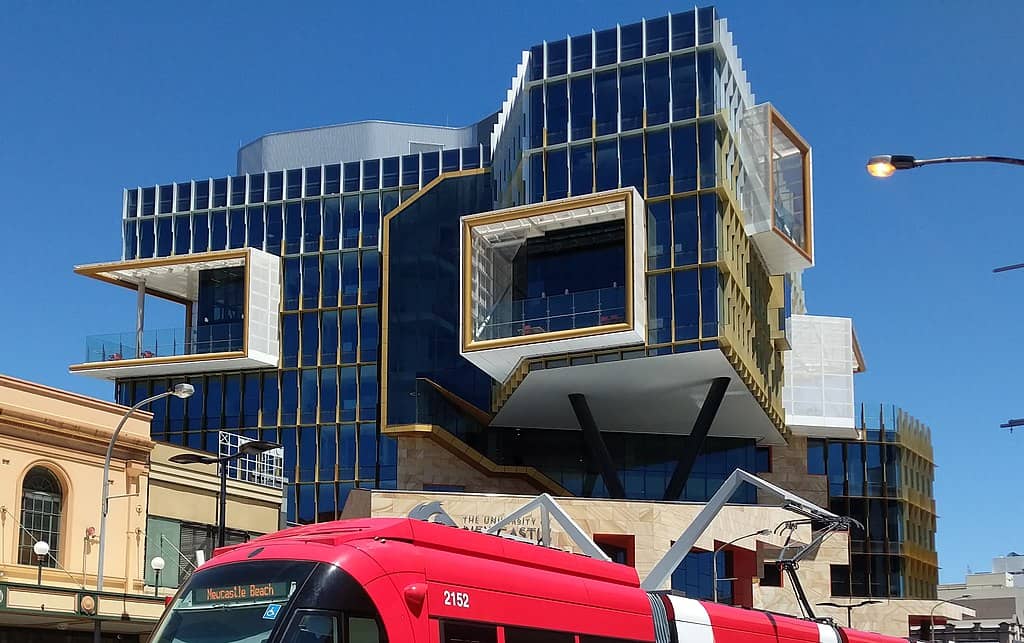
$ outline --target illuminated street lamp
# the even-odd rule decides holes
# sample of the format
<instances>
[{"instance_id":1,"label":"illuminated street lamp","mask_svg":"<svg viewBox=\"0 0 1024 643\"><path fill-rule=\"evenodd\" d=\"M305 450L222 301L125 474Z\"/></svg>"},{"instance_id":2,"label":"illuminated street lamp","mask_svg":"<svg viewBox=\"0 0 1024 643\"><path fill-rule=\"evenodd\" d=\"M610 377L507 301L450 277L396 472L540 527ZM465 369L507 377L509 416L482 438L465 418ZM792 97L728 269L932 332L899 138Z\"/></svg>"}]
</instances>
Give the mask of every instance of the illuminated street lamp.
<instances>
[{"instance_id":1,"label":"illuminated street lamp","mask_svg":"<svg viewBox=\"0 0 1024 643\"><path fill-rule=\"evenodd\" d=\"M50 550L49 544L45 541L37 541L33 546L33 551L37 558L38 570L37 585L41 585L43 565Z\"/></svg>"},{"instance_id":2,"label":"illuminated street lamp","mask_svg":"<svg viewBox=\"0 0 1024 643\"><path fill-rule=\"evenodd\" d=\"M150 564L155 573L154 597L159 595L160 580L160 573L165 567L165 561L161 556L156 556L151 560Z\"/></svg>"},{"instance_id":3,"label":"illuminated street lamp","mask_svg":"<svg viewBox=\"0 0 1024 643\"><path fill-rule=\"evenodd\" d=\"M877 155L870 158L867 163L866 168L869 174L877 178L888 178L896 171L917 168L925 165L955 163L986 162L1019 165L1024 165L1024 159L1009 157L982 155L978 156L943 157L930 159L917 159L911 155Z\"/></svg>"}]
</instances>

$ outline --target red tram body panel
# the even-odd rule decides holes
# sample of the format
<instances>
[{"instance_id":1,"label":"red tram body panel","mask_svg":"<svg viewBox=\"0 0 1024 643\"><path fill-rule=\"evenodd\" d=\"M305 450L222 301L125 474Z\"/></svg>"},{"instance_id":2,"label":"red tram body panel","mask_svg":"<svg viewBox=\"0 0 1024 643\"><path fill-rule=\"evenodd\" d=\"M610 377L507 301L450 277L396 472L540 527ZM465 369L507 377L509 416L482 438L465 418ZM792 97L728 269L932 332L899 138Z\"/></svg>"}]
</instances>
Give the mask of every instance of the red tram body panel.
<instances>
[{"instance_id":1,"label":"red tram body panel","mask_svg":"<svg viewBox=\"0 0 1024 643\"><path fill-rule=\"evenodd\" d=\"M309 624L340 621L333 631L347 643L448 643L455 641L510 643L521 640L565 641L569 643L607 643L611 640L634 643L896 643L903 639L837 628L811 621L641 590L635 568L503 538L410 519L367 519L314 524L263 536L248 543L218 550L181 590L154 635L154 643L188 640L175 632L202 627L206 604L215 605L228 633L232 604L251 612L242 629L260 626L254 617L266 604L262 625L267 643L302 641L333 643L329 627ZM238 603L219 603L208 597L241 597ZM225 643L241 639L224 634ZM268 602L257 602L256 597L272 596Z\"/></svg>"}]
</instances>

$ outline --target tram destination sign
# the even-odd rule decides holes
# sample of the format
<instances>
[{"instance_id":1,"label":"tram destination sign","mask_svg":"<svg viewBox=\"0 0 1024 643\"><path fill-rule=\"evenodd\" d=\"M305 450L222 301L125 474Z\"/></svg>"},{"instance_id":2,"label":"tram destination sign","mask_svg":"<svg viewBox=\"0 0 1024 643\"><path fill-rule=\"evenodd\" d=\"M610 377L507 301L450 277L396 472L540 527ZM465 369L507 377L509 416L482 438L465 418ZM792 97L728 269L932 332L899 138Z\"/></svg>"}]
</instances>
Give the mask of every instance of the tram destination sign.
<instances>
[{"instance_id":1,"label":"tram destination sign","mask_svg":"<svg viewBox=\"0 0 1024 643\"><path fill-rule=\"evenodd\" d=\"M271 599L286 599L289 594L291 583L287 582L263 583L239 584L211 587L200 587L193 590L193 604L207 604L211 603L259 601Z\"/></svg>"}]
</instances>

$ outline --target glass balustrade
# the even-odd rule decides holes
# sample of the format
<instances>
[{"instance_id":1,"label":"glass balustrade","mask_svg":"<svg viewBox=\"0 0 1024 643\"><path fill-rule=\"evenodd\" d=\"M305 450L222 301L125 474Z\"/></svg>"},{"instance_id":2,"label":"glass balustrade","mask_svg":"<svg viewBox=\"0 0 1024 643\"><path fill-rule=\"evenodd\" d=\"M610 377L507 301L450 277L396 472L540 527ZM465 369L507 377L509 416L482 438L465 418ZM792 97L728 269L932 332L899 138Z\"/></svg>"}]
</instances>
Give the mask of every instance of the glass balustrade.
<instances>
[{"instance_id":1,"label":"glass balustrade","mask_svg":"<svg viewBox=\"0 0 1024 643\"><path fill-rule=\"evenodd\" d=\"M484 341L617 324L626 323L625 296L625 286L617 286L557 295L523 299L505 298L497 303L474 329L474 341Z\"/></svg>"},{"instance_id":2,"label":"glass balustrade","mask_svg":"<svg viewBox=\"0 0 1024 643\"><path fill-rule=\"evenodd\" d=\"M136 332L129 332L89 336L86 340L86 362L115 361L127 359L140 359L241 351L244 345L244 324L240 321L202 325L192 329L180 328L143 331L140 343Z\"/></svg>"}]
</instances>

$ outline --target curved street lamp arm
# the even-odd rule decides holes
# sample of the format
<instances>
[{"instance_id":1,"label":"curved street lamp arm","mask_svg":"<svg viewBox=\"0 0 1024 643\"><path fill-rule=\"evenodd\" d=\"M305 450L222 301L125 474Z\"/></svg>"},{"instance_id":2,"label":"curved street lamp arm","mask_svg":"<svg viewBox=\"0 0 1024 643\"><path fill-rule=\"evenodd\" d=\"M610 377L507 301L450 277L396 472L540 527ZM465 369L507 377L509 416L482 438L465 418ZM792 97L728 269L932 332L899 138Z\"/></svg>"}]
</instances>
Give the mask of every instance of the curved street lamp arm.
<instances>
[{"instance_id":1,"label":"curved street lamp arm","mask_svg":"<svg viewBox=\"0 0 1024 643\"><path fill-rule=\"evenodd\" d=\"M930 159L914 159L914 167L934 164L955 163L983 162L1000 163L1024 166L1024 159L1011 157L997 156L982 155L978 156L967 156L945 157Z\"/></svg>"}]
</instances>

